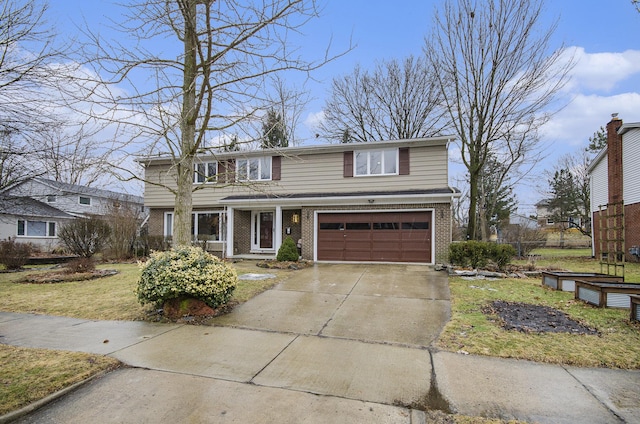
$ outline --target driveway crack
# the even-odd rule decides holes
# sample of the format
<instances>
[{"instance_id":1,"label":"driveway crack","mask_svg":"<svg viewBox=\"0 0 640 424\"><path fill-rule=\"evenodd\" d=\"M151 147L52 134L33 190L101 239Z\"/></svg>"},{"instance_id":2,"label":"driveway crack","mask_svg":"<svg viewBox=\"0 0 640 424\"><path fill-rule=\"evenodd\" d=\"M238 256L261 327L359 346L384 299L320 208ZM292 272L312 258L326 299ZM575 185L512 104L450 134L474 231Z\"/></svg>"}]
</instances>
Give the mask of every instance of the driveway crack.
<instances>
[{"instance_id":1,"label":"driveway crack","mask_svg":"<svg viewBox=\"0 0 640 424\"><path fill-rule=\"evenodd\" d=\"M247 383L250 384L255 384L254 379L260 374L276 360L284 351L288 349L291 344L295 342L300 336L301 335L298 335L295 337L288 343L269 361L260 369L255 373Z\"/></svg>"}]
</instances>

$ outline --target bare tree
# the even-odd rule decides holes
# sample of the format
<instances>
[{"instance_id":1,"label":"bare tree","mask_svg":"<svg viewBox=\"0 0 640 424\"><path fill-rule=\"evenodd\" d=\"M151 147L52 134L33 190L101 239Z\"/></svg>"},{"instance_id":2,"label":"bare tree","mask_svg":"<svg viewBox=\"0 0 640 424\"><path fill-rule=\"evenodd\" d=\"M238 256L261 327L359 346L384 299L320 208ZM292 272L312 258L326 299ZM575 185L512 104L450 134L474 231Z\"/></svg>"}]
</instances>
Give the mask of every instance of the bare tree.
<instances>
[{"instance_id":1,"label":"bare tree","mask_svg":"<svg viewBox=\"0 0 640 424\"><path fill-rule=\"evenodd\" d=\"M263 104L265 82L268 76L287 70L311 71L330 60L327 55L317 62L306 62L286 41L309 20L318 15L314 0L272 0L268 1L212 0L141 0L133 4L127 4L127 18L120 26L124 34L132 37L131 48L124 44L108 45L96 34L92 34L92 41L82 54L88 55L93 48L91 64L96 75L111 75L109 87L96 84L91 89L92 96L103 95L102 102L95 106L90 116L112 122L127 130L126 139L144 143L147 154L162 154L168 157L172 165L171 182L162 186L175 196L173 241L177 244L190 244L194 159L198 154L208 150L207 140L218 138L224 133L233 133L237 124L254 117ZM89 76L84 86L85 91L95 81ZM135 83L138 77L143 77L143 84Z\"/></svg>"},{"instance_id":2,"label":"bare tree","mask_svg":"<svg viewBox=\"0 0 640 424\"><path fill-rule=\"evenodd\" d=\"M340 142L364 142L433 136L439 133L443 124L440 93L432 71L423 58L415 58L411 56L402 61L394 60L379 62L371 73L357 66L351 74L333 80L331 94L324 107L324 120L320 127L321 133L328 139Z\"/></svg>"},{"instance_id":3,"label":"bare tree","mask_svg":"<svg viewBox=\"0 0 640 424\"><path fill-rule=\"evenodd\" d=\"M38 143L40 147L34 158L38 163L43 172L51 179L56 181L79 185L91 186L98 182L104 183L107 172L107 166L115 160L110 149L106 149L94 139L92 134L85 134L82 127L73 128L60 125L52 128L41 135Z\"/></svg>"},{"instance_id":4,"label":"bare tree","mask_svg":"<svg viewBox=\"0 0 640 424\"><path fill-rule=\"evenodd\" d=\"M281 116L284 127L284 131L287 135L289 145L292 146L298 145L300 141L297 135L297 131L303 110L307 106L311 99L308 93L297 87L288 85L282 77L276 74L271 80L271 92L268 96L268 104Z\"/></svg>"},{"instance_id":5,"label":"bare tree","mask_svg":"<svg viewBox=\"0 0 640 424\"><path fill-rule=\"evenodd\" d=\"M549 54L551 37L556 25L546 28L541 25L543 0L446 0L442 9L437 11L434 18L433 32L425 41L425 53L445 103L452 130L457 136L463 162L468 172L470 190L468 238L476 240L480 235L477 220L479 179L491 151L498 156L498 160L506 166L508 172L523 172L522 165L533 165L540 152L538 130L549 118L548 108L552 106L559 91L568 80L568 72L572 66L572 60L566 60L562 47Z\"/></svg>"},{"instance_id":6,"label":"bare tree","mask_svg":"<svg viewBox=\"0 0 640 424\"><path fill-rule=\"evenodd\" d=\"M39 135L48 130L57 120L49 97L42 92L55 84L57 70L49 65L61 54L54 46L55 33L45 20L47 4L36 0L0 0L0 185L0 189L29 177L33 175L33 167L27 165L25 158L39 150L37 142Z\"/></svg>"}]
</instances>

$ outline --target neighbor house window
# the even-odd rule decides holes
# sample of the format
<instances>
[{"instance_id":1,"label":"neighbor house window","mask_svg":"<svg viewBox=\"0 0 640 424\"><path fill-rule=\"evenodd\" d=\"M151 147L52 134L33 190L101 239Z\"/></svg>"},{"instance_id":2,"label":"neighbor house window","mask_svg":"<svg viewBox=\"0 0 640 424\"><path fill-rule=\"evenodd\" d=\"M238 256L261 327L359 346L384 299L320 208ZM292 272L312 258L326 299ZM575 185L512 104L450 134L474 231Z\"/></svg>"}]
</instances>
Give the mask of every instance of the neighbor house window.
<instances>
[{"instance_id":1,"label":"neighbor house window","mask_svg":"<svg viewBox=\"0 0 640 424\"><path fill-rule=\"evenodd\" d=\"M57 201L57 197L54 195L51 195L47 196L47 202L50 203L55 203Z\"/></svg>"},{"instance_id":2,"label":"neighbor house window","mask_svg":"<svg viewBox=\"0 0 640 424\"><path fill-rule=\"evenodd\" d=\"M555 223L553 219L549 218L546 219L546 224L549 225L553 225Z\"/></svg>"},{"instance_id":3,"label":"neighbor house window","mask_svg":"<svg viewBox=\"0 0 640 424\"><path fill-rule=\"evenodd\" d=\"M217 162L205 162L194 164L194 183L206 183L215 182L217 178Z\"/></svg>"},{"instance_id":4,"label":"neighbor house window","mask_svg":"<svg viewBox=\"0 0 640 424\"><path fill-rule=\"evenodd\" d=\"M212 211L208 211L206 212L193 212L191 222L191 233L194 240L221 240L221 216L222 212ZM164 237L173 237L174 217L174 212L165 212Z\"/></svg>"},{"instance_id":5,"label":"neighbor house window","mask_svg":"<svg viewBox=\"0 0 640 424\"><path fill-rule=\"evenodd\" d=\"M17 236L38 237L56 237L56 222L36 221L18 220L17 227Z\"/></svg>"},{"instance_id":6,"label":"neighbor house window","mask_svg":"<svg viewBox=\"0 0 640 424\"><path fill-rule=\"evenodd\" d=\"M384 150L378 150L356 151L354 164L356 176L385 175L398 175L398 149L386 149Z\"/></svg>"},{"instance_id":7,"label":"neighbor house window","mask_svg":"<svg viewBox=\"0 0 640 424\"><path fill-rule=\"evenodd\" d=\"M79 199L79 204L84 205L91 205L91 199L90 197L80 196Z\"/></svg>"},{"instance_id":8,"label":"neighbor house window","mask_svg":"<svg viewBox=\"0 0 640 424\"><path fill-rule=\"evenodd\" d=\"M267 181L272 179L272 157L261 157L263 158L240 159L236 161L236 173L238 181Z\"/></svg>"}]
</instances>

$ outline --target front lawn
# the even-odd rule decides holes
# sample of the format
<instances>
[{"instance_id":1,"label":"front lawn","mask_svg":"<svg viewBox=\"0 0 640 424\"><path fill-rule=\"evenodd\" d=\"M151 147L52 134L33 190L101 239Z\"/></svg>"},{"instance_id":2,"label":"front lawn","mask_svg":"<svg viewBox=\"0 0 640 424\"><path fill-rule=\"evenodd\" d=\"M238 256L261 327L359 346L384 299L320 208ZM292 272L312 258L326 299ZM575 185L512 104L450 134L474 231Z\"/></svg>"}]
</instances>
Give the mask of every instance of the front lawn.
<instances>
[{"instance_id":1,"label":"front lawn","mask_svg":"<svg viewBox=\"0 0 640 424\"><path fill-rule=\"evenodd\" d=\"M146 320L152 310L151 306L140 306L134 292L140 273L138 265L134 263L124 263L122 264L103 264L98 266L99 269L115 269L119 274L93 280L44 284L23 284L14 282L24 278L25 274L47 271L41 268L37 268L25 271L8 273L0 273L0 310L8 312L34 313L88 319L115 320ZM268 274L275 274L276 278L256 281L240 280L231 300L232 303L242 303L277 283L279 278L292 271L268 270ZM250 273L261 273L265 271L255 266L255 263L247 261L233 264L239 275Z\"/></svg>"},{"instance_id":2,"label":"front lawn","mask_svg":"<svg viewBox=\"0 0 640 424\"><path fill-rule=\"evenodd\" d=\"M66 387L70 386L100 372L107 371L118 367L120 363L115 359L100 355L74 352L55 351L43 349L30 349L12 346L0 345L0 415L16 410Z\"/></svg>"},{"instance_id":3,"label":"front lawn","mask_svg":"<svg viewBox=\"0 0 640 424\"><path fill-rule=\"evenodd\" d=\"M450 280L452 304L452 317L437 342L438 347L450 351L587 367L602 367L636 369L640 368L640 324L630 321L628 309L595 308L581 301L575 301L573 293L552 290L542 286L540 277L524 279L468 280L453 276ZM494 300L501 300L548 306L564 312L574 319L599 331L600 335L585 335L554 333L527 333L503 329L498 318L483 312L487 305ZM547 256L543 254L536 265L574 271L600 272L600 264L591 258ZM640 283L640 263L627 263L625 269L626 281Z\"/></svg>"}]
</instances>

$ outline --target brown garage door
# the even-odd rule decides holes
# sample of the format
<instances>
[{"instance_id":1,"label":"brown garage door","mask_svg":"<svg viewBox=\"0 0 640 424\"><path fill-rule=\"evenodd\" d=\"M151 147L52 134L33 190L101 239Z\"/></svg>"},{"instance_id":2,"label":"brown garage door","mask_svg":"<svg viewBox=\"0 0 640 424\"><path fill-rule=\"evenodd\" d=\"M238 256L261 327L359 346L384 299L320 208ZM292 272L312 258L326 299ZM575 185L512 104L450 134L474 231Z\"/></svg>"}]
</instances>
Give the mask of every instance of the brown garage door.
<instances>
[{"instance_id":1,"label":"brown garage door","mask_svg":"<svg viewBox=\"0 0 640 424\"><path fill-rule=\"evenodd\" d=\"M318 260L337 261L373 261L396 262L431 262L431 249L432 217L431 212L386 212L364 213L323 213L318 215Z\"/></svg>"}]
</instances>

